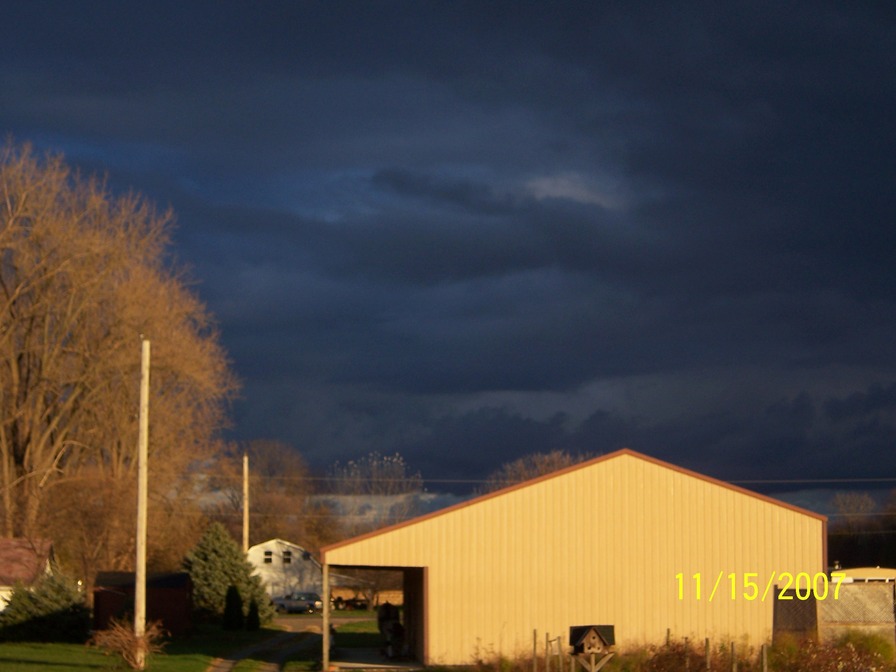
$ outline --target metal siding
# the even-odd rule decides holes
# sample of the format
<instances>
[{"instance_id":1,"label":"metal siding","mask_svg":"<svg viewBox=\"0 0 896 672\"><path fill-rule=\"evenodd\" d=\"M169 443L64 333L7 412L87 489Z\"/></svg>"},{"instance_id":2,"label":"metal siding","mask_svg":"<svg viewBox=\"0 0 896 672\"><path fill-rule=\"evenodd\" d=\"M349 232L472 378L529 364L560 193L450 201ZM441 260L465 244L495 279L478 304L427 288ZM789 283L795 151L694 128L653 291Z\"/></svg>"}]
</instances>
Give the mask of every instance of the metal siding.
<instances>
[{"instance_id":1,"label":"metal siding","mask_svg":"<svg viewBox=\"0 0 896 672\"><path fill-rule=\"evenodd\" d=\"M747 640L758 644L771 636L772 602L731 600L727 574L734 572L741 593L744 572L757 572L761 590L770 572L822 572L823 530L822 520L626 452L423 520L326 550L326 561L332 565L428 566L428 626L430 663L471 663L475 655L512 654L531 650L533 628L564 637L572 624L613 623L619 647L662 641L668 627L676 637ZM703 600L696 601L689 578L698 571L703 577ZM685 573L685 600L678 600L675 574ZM712 604L707 599L718 572L724 576Z\"/></svg>"}]
</instances>

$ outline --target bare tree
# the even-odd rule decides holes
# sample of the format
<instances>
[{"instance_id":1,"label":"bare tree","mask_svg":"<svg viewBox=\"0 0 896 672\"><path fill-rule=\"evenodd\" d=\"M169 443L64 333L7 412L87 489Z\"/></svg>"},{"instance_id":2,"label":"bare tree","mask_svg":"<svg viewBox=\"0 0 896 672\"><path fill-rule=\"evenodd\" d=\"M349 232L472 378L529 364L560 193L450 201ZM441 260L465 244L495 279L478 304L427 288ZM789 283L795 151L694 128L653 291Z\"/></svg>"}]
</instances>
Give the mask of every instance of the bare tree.
<instances>
[{"instance_id":1,"label":"bare tree","mask_svg":"<svg viewBox=\"0 0 896 672\"><path fill-rule=\"evenodd\" d=\"M487 493L547 474L577 464L590 458L589 454L573 455L561 450L555 450L547 453L534 453L504 464L497 470L488 476L486 480L479 490L480 493Z\"/></svg>"},{"instance_id":2,"label":"bare tree","mask_svg":"<svg viewBox=\"0 0 896 672\"><path fill-rule=\"evenodd\" d=\"M412 472L402 456L397 453L390 455L383 455L377 452L373 452L365 456L345 463L336 462L331 469L330 478L332 492L345 495L374 495L387 496L418 492L422 490L423 480L420 472Z\"/></svg>"},{"instance_id":3,"label":"bare tree","mask_svg":"<svg viewBox=\"0 0 896 672\"><path fill-rule=\"evenodd\" d=\"M844 566L891 566L891 561L894 556L892 535L887 528L888 518L886 506L881 512L875 499L868 492L844 491L835 494L830 503L834 510L828 530L828 544L829 556L832 561L839 562Z\"/></svg>"},{"instance_id":4,"label":"bare tree","mask_svg":"<svg viewBox=\"0 0 896 672\"><path fill-rule=\"evenodd\" d=\"M334 507L341 515L341 536L344 538L411 518L419 512L419 495L423 490L423 479L420 472L413 472L400 454L386 455L373 452L361 458L343 463L337 462L331 467L327 480Z\"/></svg>"},{"instance_id":5,"label":"bare tree","mask_svg":"<svg viewBox=\"0 0 896 672\"><path fill-rule=\"evenodd\" d=\"M838 531L850 534L866 531L877 526L877 522L873 516L877 510L877 502L866 492L837 492L832 499L836 519L832 527L838 528Z\"/></svg>"},{"instance_id":6,"label":"bare tree","mask_svg":"<svg viewBox=\"0 0 896 672\"><path fill-rule=\"evenodd\" d=\"M226 402L237 387L208 312L168 261L172 213L160 214L136 194L113 197L101 181L74 174L59 157L36 157L30 148L8 144L0 150L0 512L0 525L6 536L35 536L49 529L62 536L54 540L63 555L85 562L97 555L84 545L107 539L106 562L120 567L128 562L116 553L130 542L126 534L110 534L119 517L128 515L126 482L134 476L141 335L153 341L150 450L151 495L156 502L191 493L191 465L211 455L215 435L225 420ZM95 519L103 530L90 530L73 505L89 510L92 498L119 502Z\"/></svg>"},{"instance_id":7,"label":"bare tree","mask_svg":"<svg viewBox=\"0 0 896 672\"><path fill-rule=\"evenodd\" d=\"M208 517L222 524L237 538L241 538L242 512L242 455L249 455L250 543L254 544L273 538L279 538L299 544L311 551L317 551L321 545L335 540L332 512L326 506L313 501L314 481L307 463L298 451L286 443L270 440L254 440L242 445L230 445L215 463L215 476L210 483L217 495L214 505L207 507Z\"/></svg>"}]
</instances>

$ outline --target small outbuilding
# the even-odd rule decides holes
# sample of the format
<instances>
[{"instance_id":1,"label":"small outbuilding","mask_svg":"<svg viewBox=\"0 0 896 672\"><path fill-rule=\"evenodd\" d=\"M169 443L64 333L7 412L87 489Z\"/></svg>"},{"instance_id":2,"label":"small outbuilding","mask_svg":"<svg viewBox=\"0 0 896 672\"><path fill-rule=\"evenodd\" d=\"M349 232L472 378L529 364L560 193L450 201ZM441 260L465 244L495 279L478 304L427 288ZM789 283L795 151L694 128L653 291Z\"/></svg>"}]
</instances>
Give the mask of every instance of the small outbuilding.
<instances>
[{"instance_id":1,"label":"small outbuilding","mask_svg":"<svg viewBox=\"0 0 896 672\"><path fill-rule=\"evenodd\" d=\"M186 634L192 630L193 622L192 582L188 573L184 572L150 574L146 580L146 621L161 621L165 630L175 637ZM135 574L131 572L110 571L97 573L94 589L94 629L99 630L108 629L113 619L133 618L135 593Z\"/></svg>"},{"instance_id":2,"label":"small outbuilding","mask_svg":"<svg viewBox=\"0 0 896 672\"><path fill-rule=\"evenodd\" d=\"M805 576L787 591L786 598L775 600L774 637L818 638L824 641L835 641L850 633L860 633L883 638L896 647L896 569L875 567L847 568L832 571L829 585L818 583L809 587Z\"/></svg>"},{"instance_id":3,"label":"small outbuilding","mask_svg":"<svg viewBox=\"0 0 896 672\"><path fill-rule=\"evenodd\" d=\"M826 565L826 517L630 450L624 449L473 500L322 549L323 572L351 568L401 570L403 575L405 644L409 654L423 664L468 664L485 654L512 656L532 651L533 632L565 634L578 623L612 624L617 650L664 641L667 635L761 644L772 638L774 589L782 575L822 576Z\"/></svg>"}]
</instances>

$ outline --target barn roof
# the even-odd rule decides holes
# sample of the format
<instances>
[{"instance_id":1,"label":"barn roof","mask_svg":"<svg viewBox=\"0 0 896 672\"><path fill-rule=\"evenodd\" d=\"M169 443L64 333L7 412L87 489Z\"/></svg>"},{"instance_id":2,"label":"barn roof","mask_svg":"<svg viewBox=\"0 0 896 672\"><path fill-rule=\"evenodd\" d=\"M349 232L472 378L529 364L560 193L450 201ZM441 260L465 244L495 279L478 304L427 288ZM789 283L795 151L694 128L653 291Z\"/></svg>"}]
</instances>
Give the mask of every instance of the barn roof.
<instances>
[{"instance_id":1,"label":"barn roof","mask_svg":"<svg viewBox=\"0 0 896 672\"><path fill-rule=\"evenodd\" d=\"M575 471L588 468L596 464L627 456L636 458L720 487L734 491L822 521L827 524L827 517L823 515L744 488L664 461L627 448L619 450L519 483L474 498L449 507L402 522L375 530L362 535L329 545L321 549L322 561L328 551L352 544L358 541L383 534L447 514L533 485L541 482L560 477Z\"/></svg>"}]
</instances>

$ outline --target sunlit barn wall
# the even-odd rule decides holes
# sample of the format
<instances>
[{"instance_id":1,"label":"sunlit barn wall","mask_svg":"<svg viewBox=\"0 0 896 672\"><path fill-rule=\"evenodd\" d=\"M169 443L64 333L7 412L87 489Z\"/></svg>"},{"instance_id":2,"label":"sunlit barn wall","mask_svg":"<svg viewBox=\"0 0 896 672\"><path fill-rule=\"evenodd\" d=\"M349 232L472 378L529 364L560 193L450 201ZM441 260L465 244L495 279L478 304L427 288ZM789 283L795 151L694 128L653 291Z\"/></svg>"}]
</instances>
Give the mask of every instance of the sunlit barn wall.
<instances>
[{"instance_id":1,"label":"sunlit barn wall","mask_svg":"<svg viewBox=\"0 0 896 672\"><path fill-rule=\"evenodd\" d=\"M825 570L825 518L625 449L556 473L476 500L324 549L324 563L339 566L427 567L425 656L428 663L462 664L489 652L511 655L532 650L533 629L565 637L571 625L614 624L619 648L664 641L669 628L674 637L726 639L757 644L771 638L773 587L765 601L744 599L743 574L754 571L761 593L770 574L807 572L811 576ZM692 576L701 573L702 595L698 601ZM719 573L724 577L711 603L708 596ZM728 575L733 573L739 588L733 601ZM684 574L682 599L676 574Z\"/></svg>"}]
</instances>

